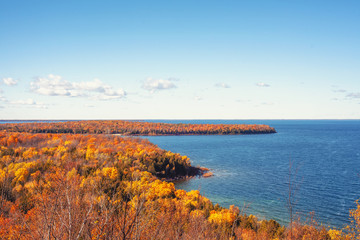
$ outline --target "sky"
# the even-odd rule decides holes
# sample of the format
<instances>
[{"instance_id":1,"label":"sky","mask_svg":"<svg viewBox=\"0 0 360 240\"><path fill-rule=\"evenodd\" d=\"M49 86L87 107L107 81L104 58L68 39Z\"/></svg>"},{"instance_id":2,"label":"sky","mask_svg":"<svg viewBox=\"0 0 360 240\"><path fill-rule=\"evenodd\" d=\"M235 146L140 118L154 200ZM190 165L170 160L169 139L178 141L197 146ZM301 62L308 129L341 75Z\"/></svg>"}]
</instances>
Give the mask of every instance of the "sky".
<instances>
[{"instance_id":1,"label":"sky","mask_svg":"<svg viewBox=\"0 0 360 240\"><path fill-rule=\"evenodd\" d=\"M360 119L360 1L261 0L213 1L190 0L174 1L93 1L38 1L0 0L0 119Z\"/></svg>"}]
</instances>

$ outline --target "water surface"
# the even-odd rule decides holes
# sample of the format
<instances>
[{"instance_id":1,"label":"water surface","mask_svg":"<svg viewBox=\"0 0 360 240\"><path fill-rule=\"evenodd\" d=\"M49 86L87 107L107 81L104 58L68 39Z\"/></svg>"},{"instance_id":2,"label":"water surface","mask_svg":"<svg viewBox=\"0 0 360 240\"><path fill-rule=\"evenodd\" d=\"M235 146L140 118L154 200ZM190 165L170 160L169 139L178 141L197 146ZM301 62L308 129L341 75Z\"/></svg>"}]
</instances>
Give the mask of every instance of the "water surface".
<instances>
[{"instance_id":1,"label":"water surface","mask_svg":"<svg viewBox=\"0 0 360 240\"><path fill-rule=\"evenodd\" d=\"M341 227L349 222L349 210L355 207L354 201L360 197L360 120L262 120L244 121L222 120L194 120L192 121L163 121L161 122L210 123L255 123L268 124L276 129L278 133L262 135L227 135L193 136L163 136L145 137L162 148L186 155L191 159L193 165L205 166L212 169L215 177L207 178L199 178L175 184L177 188L188 190L199 190L214 202L226 207L233 204L241 207L245 205L247 214L255 214L261 218L274 219L284 224L289 221L287 205L289 183L289 163L292 162L292 172L291 177L294 182L291 189L295 189L296 211L303 216L310 212L314 211L318 220L326 225Z\"/></svg>"}]
</instances>

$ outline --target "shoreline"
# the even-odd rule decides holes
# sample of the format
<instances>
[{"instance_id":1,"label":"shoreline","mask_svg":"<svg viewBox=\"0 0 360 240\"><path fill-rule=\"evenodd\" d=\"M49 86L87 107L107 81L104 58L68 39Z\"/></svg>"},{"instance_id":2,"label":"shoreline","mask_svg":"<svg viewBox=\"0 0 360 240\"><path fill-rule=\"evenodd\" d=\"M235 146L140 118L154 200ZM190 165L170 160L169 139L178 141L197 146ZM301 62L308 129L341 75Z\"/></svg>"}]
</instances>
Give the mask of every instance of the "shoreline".
<instances>
[{"instance_id":1,"label":"shoreline","mask_svg":"<svg viewBox=\"0 0 360 240\"><path fill-rule=\"evenodd\" d=\"M174 183L189 180L194 178L197 177L202 178L200 177L207 178L214 176L214 175L210 170L209 168L203 167L192 167L191 170L196 172L195 173L195 174L188 175L175 177L176 178L158 178L161 180L168 182L172 182Z\"/></svg>"}]
</instances>

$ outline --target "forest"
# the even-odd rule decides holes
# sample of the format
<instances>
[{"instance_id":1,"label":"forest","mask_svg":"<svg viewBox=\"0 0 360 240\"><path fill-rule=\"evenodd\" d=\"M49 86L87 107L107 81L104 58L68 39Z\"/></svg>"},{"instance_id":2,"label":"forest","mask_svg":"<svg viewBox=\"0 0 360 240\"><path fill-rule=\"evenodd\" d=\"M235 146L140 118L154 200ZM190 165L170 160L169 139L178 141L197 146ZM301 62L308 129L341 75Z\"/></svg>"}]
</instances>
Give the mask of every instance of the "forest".
<instances>
[{"instance_id":1,"label":"forest","mask_svg":"<svg viewBox=\"0 0 360 240\"><path fill-rule=\"evenodd\" d=\"M40 122L14 123L0 124L0 130L4 130L16 132L45 133L66 133L89 134L110 134L133 135L203 135L218 134L222 135L229 134L253 134L276 133L275 129L267 125L245 124L180 124L161 123L138 121L108 120L89 120L87 121Z\"/></svg>"},{"instance_id":2,"label":"forest","mask_svg":"<svg viewBox=\"0 0 360 240\"><path fill-rule=\"evenodd\" d=\"M114 121L107 127L104 121L81 121L66 123L54 123L4 124L0 133L0 239L228 239L333 239L360 239L360 205L349 213L353 223L343 229L329 229L312 219L306 222L296 220L288 226L283 226L273 220L261 220L252 215L247 215L244 209L234 206L224 208L214 204L197 191L177 190L171 180L199 175L203 173L200 168L192 166L189 157L161 149L147 140L135 137L96 133L120 133L124 135L150 134L189 133L193 134L197 131L208 131L211 135L223 128L218 126L175 125ZM251 129L270 129L262 126L246 126ZM51 133L62 130L71 131L73 133ZM245 128L235 126L226 129L232 130ZM82 134L74 134L82 129Z\"/></svg>"}]
</instances>

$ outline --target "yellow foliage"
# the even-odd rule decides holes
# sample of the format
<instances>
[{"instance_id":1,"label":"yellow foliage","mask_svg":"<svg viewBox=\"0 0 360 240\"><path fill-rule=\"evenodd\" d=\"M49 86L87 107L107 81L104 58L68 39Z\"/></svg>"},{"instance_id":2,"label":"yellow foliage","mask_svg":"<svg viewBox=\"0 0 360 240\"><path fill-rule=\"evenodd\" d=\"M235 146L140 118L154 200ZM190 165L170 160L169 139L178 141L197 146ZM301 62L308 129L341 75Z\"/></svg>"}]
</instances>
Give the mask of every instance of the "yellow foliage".
<instances>
[{"instance_id":1,"label":"yellow foliage","mask_svg":"<svg viewBox=\"0 0 360 240\"><path fill-rule=\"evenodd\" d=\"M196 210L191 211L190 215L193 217L198 218L199 217L203 217L204 216L204 212L200 210L196 209Z\"/></svg>"},{"instance_id":2,"label":"yellow foliage","mask_svg":"<svg viewBox=\"0 0 360 240\"><path fill-rule=\"evenodd\" d=\"M5 171L1 169L0 170L0 182L3 182L5 179L6 175L6 171Z\"/></svg>"},{"instance_id":3,"label":"yellow foliage","mask_svg":"<svg viewBox=\"0 0 360 240\"><path fill-rule=\"evenodd\" d=\"M157 198L164 198L173 196L175 192L175 187L173 183L163 182L165 181L156 180L150 184L150 188L148 192L147 199L149 200Z\"/></svg>"},{"instance_id":4,"label":"yellow foliage","mask_svg":"<svg viewBox=\"0 0 360 240\"><path fill-rule=\"evenodd\" d=\"M98 175L94 177L92 177L82 178L80 185L81 188L92 186L96 186L101 180L102 177Z\"/></svg>"},{"instance_id":5,"label":"yellow foliage","mask_svg":"<svg viewBox=\"0 0 360 240\"><path fill-rule=\"evenodd\" d=\"M112 180L113 180L117 179L118 175L118 172L116 168L112 167L106 167L102 169L102 172L103 176L110 178Z\"/></svg>"},{"instance_id":6,"label":"yellow foliage","mask_svg":"<svg viewBox=\"0 0 360 240\"><path fill-rule=\"evenodd\" d=\"M38 153L34 147L32 147L28 149L23 152L23 158L25 159L29 159L33 157L38 154Z\"/></svg>"},{"instance_id":7,"label":"yellow foliage","mask_svg":"<svg viewBox=\"0 0 360 240\"><path fill-rule=\"evenodd\" d=\"M57 152L60 153L66 152L68 150L65 146L61 145L59 145L57 149Z\"/></svg>"},{"instance_id":8,"label":"yellow foliage","mask_svg":"<svg viewBox=\"0 0 360 240\"><path fill-rule=\"evenodd\" d=\"M213 210L210 212L209 220L211 223L215 223L220 225L223 224L233 224L236 218L236 215L228 210L226 209L222 209L221 211L217 211Z\"/></svg>"},{"instance_id":9,"label":"yellow foliage","mask_svg":"<svg viewBox=\"0 0 360 240\"><path fill-rule=\"evenodd\" d=\"M349 232L346 236L348 240L349 239L360 239L360 204L358 199L356 202L357 208L350 211L350 217L352 218L351 225L346 227L346 231Z\"/></svg>"},{"instance_id":10,"label":"yellow foliage","mask_svg":"<svg viewBox=\"0 0 360 240\"><path fill-rule=\"evenodd\" d=\"M90 159L94 158L95 154L95 149L94 144L89 144L91 145L88 145L86 152L86 160L92 160Z\"/></svg>"},{"instance_id":11,"label":"yellow foliage","mask_svg":"<svg viewBox=\"0 0 360 240\"><path fill-rule=\"evenodd\" d=\"M15 181L18 182L24 182L29 174L29 171L25 168L22 168L18 169L15 173Z\"/></svg>"},{"instance_id":12,"label":"yellow foliage","mask_svg":"<svg viewBox=\"0 0 360 240\"><path fill-rule=\"evenodd\" d=\"M197 190L193 190L189 192L188 192L183 196L181 198L184 203L184 206L190 209L194 209L199 207L199 201L201 197L200 194L201 193Z\"/></svg>"},{"instance_id":13,"label":"yellow foliage","mask_svg":"<svg viewBox=\"0 0 360 240\"><path fill-rule=\"evenodd\" d=\"M68 180L75 179L73 178L77 176L77 172L75 168L72 169L72 170L67 173L67 178Z\"/></svg>"},{"instance_id":14,"label":"yellow foliage","mask_svg":"<svg viewBox=\"0 0 360 240\"><path fill-rule=\"evenodd\" d=\"M340 230L330 229L328 232L329 237L330 235L331 240L341 240L343 239L342 234L343 236L343 232Z\"/></svg>"},{"instance_id":15,"label":"yellow foliage","mask_svg":"<svg viewBox=\"0 0 360 240\"><path fill-rule=\"evenodd\" d=\"M25 163L27 162L20 162L22 163L10 164L8 169L10 174L14 173L15 179L14 177L14 182L25 182L27 179L30 173L35 166L36 164L35 162L31 162Z\"/></svg>"},{"instance_id":16,"label":"yellow foliage","mask_svg":"<svg viewBox=\"0 0 360 240\"><path fill-rule=\"evenodd\" d=\"M185 190L179 189L180 190L176 190L175 193L176 198L179 198L180 199L184 197L187 193Z\"/></svg>"},{"instance_id":17,"label":"yellow foliage","mask_svg":"<svg viewBox=\"0 0 360 240\"><path fill-rule=\"evenodd\" d=\"M70 154L67 152L65 152L61 158L61 160L65 161L66 160L69 158L71 158Z\"/></svg>"}]
</instances>

